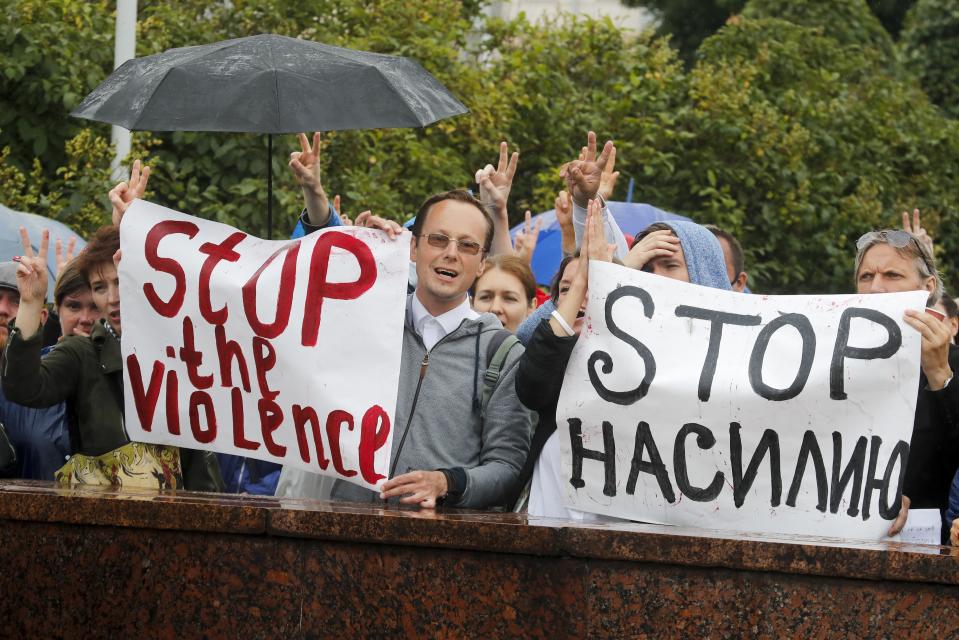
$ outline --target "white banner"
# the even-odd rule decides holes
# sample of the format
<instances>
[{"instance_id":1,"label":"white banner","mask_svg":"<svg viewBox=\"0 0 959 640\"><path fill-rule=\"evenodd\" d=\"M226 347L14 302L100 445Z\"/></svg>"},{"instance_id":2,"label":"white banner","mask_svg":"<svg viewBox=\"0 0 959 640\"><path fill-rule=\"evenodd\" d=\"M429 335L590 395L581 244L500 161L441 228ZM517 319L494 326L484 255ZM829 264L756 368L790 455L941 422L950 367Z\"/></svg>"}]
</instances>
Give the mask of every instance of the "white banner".
<instances>
[{"instance_id":1,"label":"white banner","mask_svg":"<svg viewBox=\"0 0 959 640\"><path fill-rule=\"evenodd\" d=\"M402 343L409 244L408 237L392 242L382 232L356 227L338 227L295 240L269 241L250 236L229 226L193 217L139 200L125 214L121 229L122 260L120 264L126 425L131 440L224 452L270 461L344 479L368 488L378 487L388 474Z\"/></svg>"},{"instance_id":2,"label":"white banner","mask_svg":"<svg viewBox=\"0 0 959 640\"><path fill-rule=\"evenodd\" d=\"M914 417L920 367L920 335L902 321L905 308L923 309L927 292L880 295L786 296L743 295L696 286L610 264L590 264L588 315L567 369L557 415L568 507L645 522L689 525L703 528L879 539L897 512Z\"/></svg>"}]
</instances>

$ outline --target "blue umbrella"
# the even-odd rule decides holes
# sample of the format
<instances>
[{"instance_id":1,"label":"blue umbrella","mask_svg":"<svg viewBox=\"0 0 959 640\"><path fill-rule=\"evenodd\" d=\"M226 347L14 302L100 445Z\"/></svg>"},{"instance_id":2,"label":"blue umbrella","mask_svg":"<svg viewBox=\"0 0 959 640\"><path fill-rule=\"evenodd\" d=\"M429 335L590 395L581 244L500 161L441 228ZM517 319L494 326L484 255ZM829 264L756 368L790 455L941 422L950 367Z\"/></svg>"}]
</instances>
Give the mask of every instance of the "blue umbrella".
<instances>
[{"instance_id":1,"label":"blue umbrella","mask_svg":"<svg viewBox=\"0 0 959 640\"><path fill-rule=\"evenodd\" d=\"M549 284L562 259L561 232L553 209L532 217L533 226L538 219L542 219L536 247L532 260L532 269L537 282L541 284ZM662 210L648 204L638 203L616 202L610 201L608 205L609 210L624 233L634 236L654 222L673 220L688 220L689 218ZM523 230L524 222L511 228L511 236L515 238L516 233Z\"/></svg>"},{"instance_id":2,"label":"blue umbrella","mask_svg":"<svg viewBox=\"0 0 959 640\"><path fill-rule=\"evenodd\" d=\"M19 233L19 226L27 229L35 253L39 251L39 244L43 228L50 231L50 242L48 256L48 298L52 296L57 266L54 248L57 239L61 240L65 249L70 237L77 237L75 256L86 244L85 240L67 226L60 222L39 215L16 211L0 205L0 262L6 262L23 253L23 249Z\"/></svg>"}]
</instances>

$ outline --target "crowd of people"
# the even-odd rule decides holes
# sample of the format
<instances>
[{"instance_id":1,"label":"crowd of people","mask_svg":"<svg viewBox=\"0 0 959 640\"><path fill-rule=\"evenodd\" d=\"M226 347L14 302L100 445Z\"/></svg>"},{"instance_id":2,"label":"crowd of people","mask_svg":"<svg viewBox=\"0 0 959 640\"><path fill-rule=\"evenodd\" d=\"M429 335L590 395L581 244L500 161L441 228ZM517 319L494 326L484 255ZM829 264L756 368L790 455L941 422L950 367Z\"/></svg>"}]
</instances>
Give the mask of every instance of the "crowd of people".
<instances>
[{"instance_id":1,"label":"crowd of people","mask_svg":"<svg viewBox=\"0 0 959 640\"><path fill-rule=\"evenodd\" d=\"M540 230L527 213L525 229L511 239L507 204L520 157L501 142L498 163L476 171L477 194L459 189L429 195L413 219L408 294L389 477L378 493L338 480L328 494L335 500L374 502L386 500L426 508L445 506L526 511L531 515L583 520L600 518L566 508L556 415L565 369L582 329L590 261L603 261L706 287L749 294L743 249L732 234L714 226L685 221L657 222L630 239L606 207L616 185L615 146L610 140L600 150L591 131L585 147L560 170L565 187L554 200L564 256L547 292L541 289L529 267ZM131 442L124 425L121 305L118 286L119 226L131 202L145 194L150 171L135 162L130 179L111 190L112 224L100 229L77 256L57 245L58 271L51 309L46 308L49 235L39 239L37 252L22 230L23 256L0 266L0 342L3 346L0 403L0 467L5 475L72 483L274 493L280 473L279 466L226 455ZM931 241L916 212L904 214L902 228L871 231L859 239L851 277L858 294L926 290L930 311L907 311L903 320L921 334L921 373L901 510L889 533L900 531L910 508L939 508L952 543L959 545L959 384L951 380L959 362L957 304L944 292ZM349 224L379 229L396 239L404 232L399 223L363 211L353 220L340 210L338 195L330 201L320 175L320 135L302 135L288 165L303 191L305 206L298 221L305 234Z\"/></svg>"}]
</instances>

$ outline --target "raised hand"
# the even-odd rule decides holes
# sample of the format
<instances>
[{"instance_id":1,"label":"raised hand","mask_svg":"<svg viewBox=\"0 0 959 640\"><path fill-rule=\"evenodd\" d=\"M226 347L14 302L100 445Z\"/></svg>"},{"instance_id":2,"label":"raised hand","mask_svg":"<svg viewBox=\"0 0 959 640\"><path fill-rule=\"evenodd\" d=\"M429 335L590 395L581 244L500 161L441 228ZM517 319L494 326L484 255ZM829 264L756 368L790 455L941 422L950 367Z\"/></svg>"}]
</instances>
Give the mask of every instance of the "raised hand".
<instances>
[{"instance_id":1,"label":"raised hand","mask_svg":"<svg viewBox=\"0 0 959 640\"><path fill-rule=\"evenodd\" d=\"M598 193L604 200L608 201L612 196L616 182L619 176L619 172L615 171L616 151L615 145L611 149L608 162L602 173ZM589 152L588 147L583 146L581 149L578 160L585 161Z\"/></svg>"},{"instance_id":2,"label":"raised hand","mask_svg":"<svg viewBox=\"0 0 959 640\"><path fill-rule=\"evenodd\" d=\"M599 190L602 179L602 175L606 168L614 146L611 140L606 142L600 155L596 158L596 135L591 130L588 134L586 152L581 154L584 159L580 160L575 160L563 166L560 173L561 177L566 181L568 190L576 204L585 208L589 200L595 198Z\"/></svg>"},{"instance_id":3,"label":"raised hand","mask_svg":"<svg viewBox=\"0 0 959 640\"><path fill-rule=\"evenodd\" d=\"M494 223L494 235L491 250L492 255L511 253L513 248L509 235L509 226L507 205L512 183L518 163L518 152L513 152L511 156L508 151L508 145L504 140L500 145L499 161L496 169L490 164L476 172L475 179L479 187L480 199L484 206L490 214Z\"/></svg>"},{"instance_id":4,"label":"raised hand","mask_svg":"<svg viewBox=\"0 0 959 640\"><path fill-rule=\"evenodd\" d=\"M576 243L575 228L573 222L572 202L569 193L564 190L559 192L554 201L556 216L560 228L561 236L561 248L564 256L570 256L574 254L576 250Z\"/></svg>"},{"instance_id":5,"label":"raised hand","mask_svg":"<svg viewBox=\"0 0 959 640\"><path fill-rule=\"evenodd\" d=\"M289 165L298 184L304 189L308 189L317 194L325 193L322 186L320 157L321 143L321 133L315 131L312 146L304 133L297 134L302 149L291 153Z\"/></svg>"},{"instance_id":6,"label":"raised hand","mask_svg":"<svg viewBox=\"0 0 959 640\"><path fill-rule=\"evenodd\" d=\"M506 218L508 196L511 190L511 185L517 169L519 152L514 152L509 155L507 142L503 141L500 145L499 161L495 170L491 164L477 171L475 177L476 181L480 188L480 199L495 220L497 217Z\"/></svg>"},{"instance_id":7,"label":"raised hand","mask_svg":"<svg viewBox=\"0 0 959 640\"><path fill-rule=\"evenodd\" d=\"M320 155L321 147L321 133L315 131L312 142L312 146L305 133L297 134L301 150L292 152L290 157L289 166L297 182L301 187L310 222L318 226L324 226L329 219L329 201L322 184Z\"/></svg>"},{"instance_id":8,"label":"raised hand","mask_svg":"<svg viewBox=\"0 0 959 640\"><path fill-rule=\"evenodd\" d=\"M528 264L531 264L532 258L537 244L542 218L537 218L535 225L531 224L531 211L527 210L525 213L525 221L523 231L518 232L515 237L514 250L517 256Z\"/></svg>"},{"instance_id":9,"label":"raised hand","mask_svg":"<svg viewBox=\"0 0 959 640\"><path fill-rule=\"evenodd\" d=\"M557 222L561 228L573 229L573 222L572 205L569 193L564 190L559 192L554 201Z\"/></svg>"},{"instance_id":10,"label":"raised hand","mask_svg":"<svg viewBox=\"0 0 959 640\"><path fill-rule=\"evenodd\" d=\"M612 197L619 174L615 169L616 155L616 147L612 146L610 152L609 159L601 174L601 178L598 193L605 201L609 201Z\"/></svg>"},{"instance_id":11,"label":"raised hand","mask_svg":"<svg viewBox=\"0 0 959 640\"><path fill-rule=\"evenodd\" d=\"M655 258L671 255L680 248L680 240L669 230L657 230L649 233L633 246L624 260L624 266L636 269L641 269L649 262Z\"/></svg>"},{"instance_id":12,"label":"raised hand","mask_svg":"<svg viewBox=\"0 0 959 640\"><path fill-rule=\"evenodd\" d=\"M74 256L74 251L77 240L76 236L71 236L67 243L65 253L63 249L63 244L59 237L56 241L55 246L56 276L58 277L67 263L71 262Z\"/></svg>"},{"instance_id":13,"label":"raised hand","mask_svg":"<svg viewBox=\"0 0 959 640\"><path fill-rule=\"evenodd\" d=\"M904 230L913 234L928 250L930 255L934 255L933 242L926 229L921 226L920 219L920 209L914 208L912 216L912 223L910 220L908 211L903 211L902 216L902 226Z\"/></svg>"},{"instance_id":14,"label":"raised hand","mask_svg":"<svg viewBox=\"0 0 959 640\"><path fill-rule=\"evenodd\" d=\"M595 260L607 262L611 262L615 248L615 244L611 245L606 242L604 228L602 205L598 199L589 200L587 211L587 223L585 231L582 252L590 260Z\"/></svg>"},{"instance_id":15,"label":"raised hand","mask_svg":"<svg viewBox=\"0 0 959 640\"><path fill-rule=\"evenodd\" d=\"M942 389L953 374L949 362L949 349L952 339L951 330L947 323L927 312L909 309L905 311L904 321L918 331L921 336L921 358L920 362L923 373L927 376L929 388L935 391Z\"/></svg>"},{"instance_id":16,"label":"raised hand","mask_svg":"<svg viewBox=\"0 0 959 640\"><path fill-rule=\"evenodd\" d=\"M34 253L29 236L25 228L21 226L19 230L22 244L23 255L17 260L19 264L16 273L18 288L20 292L20 302L21 306L33 303L38 303L42 305L45 301L48 286L47 258L49 242L49 230L43 229L38 253Z\"/></svg>"},{"instance_id":17,"label":"raised hand","mask_svg":"<svg viewBox=\"0 0 959 640\"><path fill-rule=\"evenodd\" d=\"M129 205L135 200L144 196L151 170L149 166L143 165L141 171L141 163L138 158L133 164L130 181L126 182L120 182L108 193L112 208L112 225L119 225Z\"/></svg>"}]
</instances>

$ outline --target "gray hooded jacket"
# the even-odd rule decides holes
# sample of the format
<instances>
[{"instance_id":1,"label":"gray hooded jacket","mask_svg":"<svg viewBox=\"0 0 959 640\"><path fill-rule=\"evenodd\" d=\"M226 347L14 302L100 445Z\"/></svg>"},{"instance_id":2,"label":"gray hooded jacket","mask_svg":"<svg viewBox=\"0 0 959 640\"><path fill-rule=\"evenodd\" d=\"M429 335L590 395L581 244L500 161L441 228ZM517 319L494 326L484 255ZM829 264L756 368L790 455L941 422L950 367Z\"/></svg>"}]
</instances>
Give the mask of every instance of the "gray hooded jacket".
<instances>
[{"instance_id":1,"label":"gray hooded jacket","mask_svg":"<svg viewBox=\"0 0 959 640\"><path fill-rule=\"evenodd\" d=\"M520 402L515 391L515 376L523 348L517 344L510 352L482 417L480 408L489 342L502 327L495 315L485 313L475 320L467 319L438 342L428 354L421 338L414 329L408 298L392 446L391 477L413 470L464 469L466 477L466 487L459 499L446 502L452 506L482 509L501 505L518 476L530 448L531 414ZM332 499L359 502L379 501L378 494L344 481L338 481L332 491Z\"/></svg>"}]
</instances>

